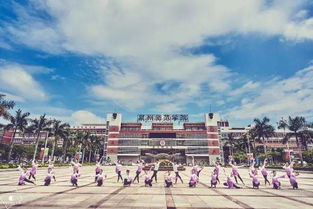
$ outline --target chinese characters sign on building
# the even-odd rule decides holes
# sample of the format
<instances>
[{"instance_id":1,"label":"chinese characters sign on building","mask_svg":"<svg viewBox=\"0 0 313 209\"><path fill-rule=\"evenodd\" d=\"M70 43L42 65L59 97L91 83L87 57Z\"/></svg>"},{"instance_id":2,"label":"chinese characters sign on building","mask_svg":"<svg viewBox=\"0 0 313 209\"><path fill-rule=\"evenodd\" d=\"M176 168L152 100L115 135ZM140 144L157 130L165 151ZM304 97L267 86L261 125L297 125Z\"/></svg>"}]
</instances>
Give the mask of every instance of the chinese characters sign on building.
<instances>
[{"instance_id":1,"label":"chinese characters sign on building","mask_svg":"<svg viewBox=\"0 0 313 209\"><path fill-rule=\"evenodd\" d=\"M137 121L140 122L180 122L187 122L189 121L188 114L141 114L137 115Z\"/></svg>"}]
</instances>

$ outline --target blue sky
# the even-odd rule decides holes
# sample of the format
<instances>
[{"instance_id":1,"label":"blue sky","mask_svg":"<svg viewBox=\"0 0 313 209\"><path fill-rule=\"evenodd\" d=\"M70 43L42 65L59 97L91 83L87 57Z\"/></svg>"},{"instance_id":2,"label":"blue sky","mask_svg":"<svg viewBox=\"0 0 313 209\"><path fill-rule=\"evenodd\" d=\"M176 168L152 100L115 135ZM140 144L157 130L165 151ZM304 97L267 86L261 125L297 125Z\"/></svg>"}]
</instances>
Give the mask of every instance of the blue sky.
<instances>
[{"instance_id":1,"label":"blue sky","mask_svg":"<svg viewBox=\"0 0 313 209\"><path fill-rule=\"evenodd\" d=\"M274 123L281 117L301 115L312 121L313 115L313 2L306 0L263 1L259 0L243 1L228 1L224 0L198 1L177 0L173 1L151 1L147 2L139 0L129 1L79 1L34 0L30 1L5 1L0 6L0 93L6 94L8 99L16 100L18 108L31 112L34 117L44 113L75 125L88 122L103 122L106 113L117 111L123 113L124 120L133 121L138 113L189 113L191 121L203 121L202 113L209 112L210 107L235 125L247 125L256 117L269 116Z\"/></svg>"}]
</instances>

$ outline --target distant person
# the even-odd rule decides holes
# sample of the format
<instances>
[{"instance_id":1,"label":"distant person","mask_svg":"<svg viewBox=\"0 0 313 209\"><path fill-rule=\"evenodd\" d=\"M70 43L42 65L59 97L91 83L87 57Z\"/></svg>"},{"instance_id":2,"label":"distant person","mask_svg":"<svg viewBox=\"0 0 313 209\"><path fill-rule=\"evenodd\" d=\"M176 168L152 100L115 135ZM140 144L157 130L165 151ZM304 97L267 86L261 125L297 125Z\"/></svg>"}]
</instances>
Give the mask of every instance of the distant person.
<instances>
[{"instance_id":1,"label":"distant person","mask_svg":"<svg viewBox=\"0 0 313 209\"><path fill-rule=\"evenodd\" d=\"M117 182L119 182L120 178L123 182L123 178L121 174L122 170L122 165L120 161L117 161L116 164L115 171L118 176Z\"/></svg>"},{"instance_id":2,"label":"distant person","mask_svg":"<svg viewBox=\"0 0 313 209\"><path fill-rule=\"evenodd\" d=\"M153 179L154 177L157 184L157 174L159 169L160 163L158 160L154 163L153 174L151 178L153 182Z\"/></svg>"},{"instance_id":3,"label":"distant person","mask_svg":"<svg viewBox=\"0 0 313 209\"><path fill-rule=\"evenodd\" d=\"M70 181L72 184L72 186L74 186L78 187L78 179L80 176L79 170L76 170L76 172L72 174Z\"/></svg>"},{"instance_id":4,"label":"distant person","mask_svg":"<svg viewBox=\"0 0 313 209\"><path fill-rule=\"evenodd\" d=\"M165 187L168 187L166 188L171 187L173 186L173 178L170 171L169 170L165 176Z\"/></svg>"},{"instance_id":5,"label":"distant person","mask_svg":"<svg viewBox=\"0 0 313 209\"><path fill-rule=\"evenodd\" d=\"M233 164L230 160L230 163L229 163L232 168L232 175L235 179L236 183L238 184L237 176L239 178L243 185L245 185L245 184L241 177L239 173L238 168L243 167L244 167L244 165L240 166L237 166L236 161L235 163L235 160Z\"/></svg>"},{"instance_id":6,"label":"distant person","mask_svg":"<svg viewBox=\"0 0 313 209\"><path fill-rule=\"evenodd\" d=\"M213 173L212 171L211 180L211 188L214 188L212 187L216 188L217 182L219 181L218 177L217 170L214 169Z\"/></svg>"},{"instance_id":7,"label":"distant person","mask_svg":"<svg viewBox=\"0 0 313 209\"><path fill-rule=\"evenodd\" d=\"M263 163L260 168L261 172L265 182L265 187L267 183L270 185L270 183L267 177L268 177L268 171L266 170L267 158L265 158Z\"/></svg>"},{"instance_id":8,"label":"distant person","mask_svg":"<svg viewBox=\"0 0 313 209\"><path fill-rule=\"evenodd\" d=\"M71 161L72 168L73 170L73 174L80 173L80 169L82 166L79 162Z\"/></svg>"},{"instance_id":9,"label":"distant person","mask_svg":"<svg viewBox=\"0 0 313 209\"><path fill-rule=\"evenodd\" d=\"M133 181L133 182L137 179L138 184L139 182L139 177L142 171L144 166L142 161L137 161L137 164L133 164L137 166L136 175Z\"/></svg>"},{"instance_id":10,"label":"distant person","mask_svg":"<svg viewBox=\"0 0 313 209\"><path fill-rule=\"evenodd\" d=\"M49 171L48 172L48 173L44 180L44 186L49 186L52 180L53 177L54 181L56 181L56 180L55 176L52 170L51 170Z\"/></svg>"},{"instance_id":11,"label":"distant person","mask_svg":"<svg viewBox=\"0 0 313 209\"><path fill-rule=\"evenodd\" d=\"M250 170L249 175L251 179L252 177L252 182L253 188L259 189L260 183L258 179L258 171L256 170Z\"/></svg>"},{"instance_id":12,"label":"distant person","mask_svg":"<svg viewBox=\"0 0 313 209\"><path fill-rule=\"evenodd\" d=\"M124 179L124 184L122 185L126 186L130 186L132 182L132 178L130 176L130 170L126 170L126 177Z\"/></svg>"},{"instance_id":13,"label":"distant person","mask_svg":"<svg viewBox=\"0 0 313 209\"><path fill-rule=\"evenodd\" d=\"M297 176L300 174L297 172L295 173L293 173L291 174L289 179L290 183L293 188L294 189L298 189L298 183L296 177Z\"/></svg>"},{"instance_id":14,"label":"distant person","mask_svg":"<svg viewBox=\"0 0 313 209\"><path fill-rule=\"evenodd\" d=\"M29 172L25 169L19 168L19 169L21 172L20 176L18 180L18 185L25 185L25 182L30 183L36 185L34 182L28 179L27 180L27 175L29 175Z\"/></svg>"},{"instance_id":15,"label":"distant person","mask_svg":"<svg viewBox=\"0 0 313 209\"><path fill-rule=\"evenodd\" d=\"M240 187L235 184L233 180L234 177L232 172L228 177L227 175L227 180L224 184L224 186L228 187L226 188L232 189L237 188L235 189L240 189Z\"/></svg>"},{"instance_id":16,"label":"distant person","mask_svg":"<svg viewBox=\"0 0 313 209\"><path fill-rule=\"evenodd\" d=\"M290 177L293 172L293 167L295 162L293 160L291 163L287 162L285 164L283 167L284 171L285 169L286 174L288 177L289 179Z\"/></svg>"},{"instance_id":17,"label":"distant person","mask_svg":"<svg viewBox=\"0 0 313 209\"><path fill-rule=\"evenodd\" d=\"M180 179L181 183L183 183L183 181L180 175L179 176L179 171L178 170L179 166L177 162L174 162L173 165L173 170L175 174L175 184L176 184L178 179Z\"/></svg>"},{"instance_id":18,"label":"distant person","mask_svg":"<svg viewBox=\"0 0 313 209\"><path fill-rule=\"evenodd\" d=\"M32 162L32 166L30 171L29 174L29 181L32 177L36 182L36 177L35 176L37 172L38 165L34 159Z\"/></svg>"},{"instance_id":19,"label":"distant person","mask_svg":"<svg viewBox=\"0 0 313 209\"><path fill-rule=\"evenodd\" d=\"M96 175L96 178L97 186L102 186L106 177L106 175L103 175L103 169L100 169L99 173Z\"/></svg>"},{"instance_id":20,"label":"distant person","mask_svg":"<svg viewBox=\"0 0 313 209\"><path fill-rule=\"evenodd\" d=\"M195 170L194 170L190 178L189 183L189 187L196 187L197 183L199 182L199 178Z\"/></svg>"},{"instance_id":21,"label":"distant person","mask_svg":"<svg viewBox=\"0 0 313 209\"><path fill-rule=\"evenodd\" d=\"M149 171L145 171L145 188L148 184L148 186L152 187L152 180L150 176L150 174L151 168Z\"/></svg>"},{"instance_id":22,"label":"distant person","mask_svg":"<svg viewBox=\"0 0 313 209\"><path fill-rule=\"evenodd\" d=\"M97 182L98 174L100 174L100 173L102 169L101 168L101 164L99 160L96 164L95 173L95 182Z\"/></svg>"},{"instance_id":23,"label":"distant person","mask_svg":"<svg viewBox=\"0 0 313 209\"><path fill-rule=\"evenodd\" d=\"M273 171L272 173L273 177L272 175L272 180L273 188L276 189L280 189L281 187L281 182L278 180L281 178L285 178L285 175L279 176L277 176L277 172L275 171Z\"/></svg>"},{"instance_id":24,"label":"distant person","mask_svg":"<svg viewBox=\"0 0 313 209\"><path fill-rule=\"evenodd\" d=\"M218 162L214 162L214 174L216 175L216 179L219 184L220 184L219 176L221 168L221 164Z\"/></svg>"},{"instance_id":25,"label":"distant person","mask_svg":"<svg viewBox=\"0 0 313 209\"><path fill-rule=\"evenodd\" d=\"M54 165L53 160L52 162L49 158L48 165L48 173L53 171L54 167Z\"/></svg>"}]
</instances>

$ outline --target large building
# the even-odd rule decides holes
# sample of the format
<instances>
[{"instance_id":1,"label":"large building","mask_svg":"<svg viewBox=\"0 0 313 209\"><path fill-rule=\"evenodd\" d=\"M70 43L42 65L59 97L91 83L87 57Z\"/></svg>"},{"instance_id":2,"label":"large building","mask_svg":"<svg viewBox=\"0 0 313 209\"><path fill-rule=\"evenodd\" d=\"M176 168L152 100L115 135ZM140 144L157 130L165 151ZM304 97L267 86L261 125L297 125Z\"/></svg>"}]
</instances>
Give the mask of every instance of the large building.
<instances>
[{"instance_id":1,"label":"large building","mask_svg":"<svg viewBox=\"0 0 313 209\"><path fill-rule=\"evenodd\" d=\"M149 161L153 160L151 156L160 153L165 153L171 155L176 155L176 159L182 162L191 163L193 158L196 162L203 163L209 162L211 163L222 157L221 152L219 138L218 123L220 120L220 115L211 113L205 114L202 122L187 122L187 115L138 115L138 120L135 122L122 122L122 114L114 113L107 115L108 134L107 157L112 161L121 160L125 162L134 162L140 158ZM180 124L176 122L182 118L184 122Z\"/></svg>"},{"instance_id":2,"label":"large building","mask_svg":"<svg viewBox=\"0 0 313 209\"><path fill-rule=\"evenodd\" d=\"M23 133L20 131L18 129L14 137L14 144L19 144L28 145L35 144L37 136L37 134L31 133ZM7 131L3 131L1 142L1 143L6 144L10 144L14 134L14 131L12 130L5 130ZM46 139L51 140L54 138L48 136L48 132L42 131L40 134L39 139L42 140Z\"/></svg>"},{"instance_id":3,"label":"large building","mask_svg":"<svg viewBox=\"0 0 313 209\"><path fill-rule=\"evenodd\" d=\"M175 159L183 163L191 163L193 159L200 164L211 163L218 159L224 162L224 150L227 158L228 151L223 139L229 137L230 133L233 138L238 139L247 134L252 127L251 126L243 127L231 127L229 122L221 120L220 115L215 113L205 113L202 121L196 122L188 122L188 115L177 114L173 114L138 115L137 121L129 122L124 122L120 113L112 113L107 115L106 122L101 124L95 124L91 123L78 126L72 126L71 129L81 131L90 132L90 134L100 136L104 141L100 143L104 147L99 151L103 157L114 162L121 160L126 163L137 161L139 159L143 159L149 162L154 160L153 156L163 153L173 156L175 155ZM277 129L273 135L266 140L266 144L269 149L283 150L297 154L300 150L294 137L290 139L288 144L283 144L282 140L287 131ZM34 144L36 139L35 134L24 134L17 131L14 141L15 144ZM4 132L0 135L1 143L9 144L12 138L13 130L3 131ZM49 141L54 139L48 136L48 132L42 132L40 138L42 140L48 138ZM255 142L255 146L261 146L263 145ZM62 146L62 140L60 140L58 145Z\"/></svg>"}]
</instances>

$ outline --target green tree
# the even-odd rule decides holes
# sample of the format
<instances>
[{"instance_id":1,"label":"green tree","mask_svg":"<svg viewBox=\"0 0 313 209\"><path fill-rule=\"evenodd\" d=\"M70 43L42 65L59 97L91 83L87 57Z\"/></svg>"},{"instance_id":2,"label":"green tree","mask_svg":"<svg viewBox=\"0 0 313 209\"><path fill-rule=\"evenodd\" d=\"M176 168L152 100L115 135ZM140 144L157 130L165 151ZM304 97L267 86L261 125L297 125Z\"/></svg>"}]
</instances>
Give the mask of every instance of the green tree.
<instances>
[{"instance_id":1,"label":"green tree","mask_svg":"<svg viewBox=\"0 0 313 209\"><path fill-rule=\"evenodd\" d=\"M10 120L10 112L9 114L8 110L11 109L15 106L15 102L13 101L9 101L4 99L5 95L1 94L0 95L0 117L2 117L7 120Z\"/></svg>"},{"instance_id":2,"label":"green tree","mask_svg":"<svg viewBox=\"0 0 313 209\"><path fill-rule=\"evenodd\" d=\"M23 113L21 109L19 109L18 111L17 109L15 116L9 116L9 124L6 125L5 129L8 130L13 130L13 134L11 138L10 145L9 153L7 158L7 162L11 160L11 156L14 145L14 141L17 130L23 132L26 130L28 122L28 118L30 114L29 112Z\"/></svg>"},{"instance_id":3,"label":"green tree","mask_svg":"<svg viewBox=\"0 0 313 209\"><path fill-rule=\"evenodd\" d=\"M285 143L287 143L292 136L294 136L296 140L297 145L300 149L299 153L300 155L301 164L303 164L302 147L302 143L300 143L301 136L303 136L302 131L304 131L306 126L306 121L304 117L297 116L293 118L289 116L287 124L288 129L292 132L287 133L286 136L283 141Z\"/></svg>"},{"instance_id":4,"label":"green tree","mask_svg":"<svg viewBox=\"0 0 313 209\"><path fill-rule=\"evenodd\" d=\"M63 163L66 158L67 152L67 151L70 146L74 144L74 140L76 135L76 131L70 130L68 128L64 134L63 142L62 157Z\"/></svg>"},{"instance_id":5,"label":"green tree","mask_svg":"<svg viewBox=\"0 0 313 209\"><path fill-rule=\"evenodd\" d=\"M102 141L104 140L100 137L95 135L91 135L89 139L89 163L91 160L91 156L93 152L94 154L94 158L98 150L100 150L100 149L102 145L101 146L101 141Z\"/></svg>"},{"instance_id":6,"label":"green tree","mask_svg":"<svg viewBox=\"0 0 313 209\"><path fill-rule=\"evenodd\" d=\"M278 129L283 129L284 131L283 135L283 139L282 140L284 144L285 142L289 155L290 153L289 143L287 139L286 141L286 129L288 128L288 124L286 120L282 118L278 121L277 125L278 123ZM289 156L289 161L291 161L291 159Z\"/></svg>"},{"instance_id":7,"label":"green tree","mask_svg":"<svg viewBox=\"0 0 313 209\"><path fill-rule=\"evenodd\" d=\"M262 143L264 148L264 152L265 154L267 153L266 144L266 139L274 135L274 128L273 126L269 124L270 119L266 117L265 117L262 119L255 118L254 121L255 125L254 126L250 131L251 134L257 141Z\"/></svg>"},{"instance_id":8,"label":"green tree","mask_svg":"<svg viewBox=\"0 0 313 209\"><path fill-rule=\"evenodd\" d=\"M57 145L57 141L60 139L64 139L66 136L68 128L70 127L69 124L65 123L60 122L62 121L57 120L53 120L52 125L52 134L54 137L54 141L51 153L51 158L53 159Z\"/></svg>"},{"instance_id":9,"label":"green tree","mask_svg":"<svg viewBox=\"0 0 313 209\"><path fill-rule=\"evenodd\" d=\"M47 131L52 121L50 121L47 119L45 114L43 115L41 115L39 119L36 119L32 120L32 124L31 124L30 128L34 133L36 135L36 139L35 148L33 156L33 160L35 160L37 153L39 140L41 135L42 131Z\"/></svg>"},{"instance_id":10,"label":"green tree","mask_svg":"<svg viewBox=\"0 0 313 209\"><path fill-rule=\"evenodd\" d=\"M227 137L222 138L222 141L224 141L224 145L229 147L230 149L230 155L233 155L234 152L233 152L235 141L236 143L236 138L235 140L234 135L233 133L229 133L228 132Z\"/></svg>"}]
</instances>

